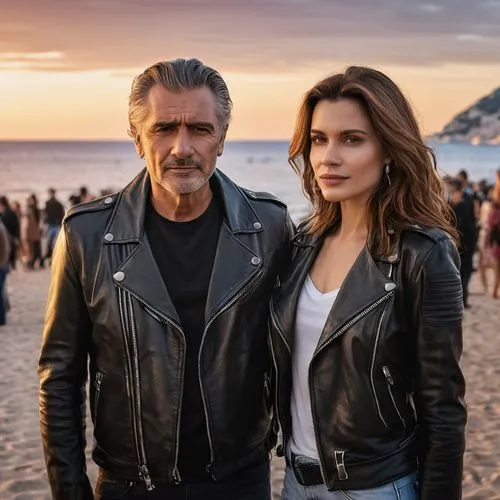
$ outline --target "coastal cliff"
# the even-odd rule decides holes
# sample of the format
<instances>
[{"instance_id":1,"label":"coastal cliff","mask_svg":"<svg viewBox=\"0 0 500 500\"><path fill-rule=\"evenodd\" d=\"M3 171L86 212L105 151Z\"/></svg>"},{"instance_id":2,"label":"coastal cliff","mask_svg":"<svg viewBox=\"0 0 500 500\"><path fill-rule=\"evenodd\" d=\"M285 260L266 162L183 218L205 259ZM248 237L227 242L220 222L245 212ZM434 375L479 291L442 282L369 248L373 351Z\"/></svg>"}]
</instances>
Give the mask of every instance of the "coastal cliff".
<instances>
[{"instance_id":1,"label":"coastal cliff","mask_svg":"<svg viewBox=\"0 0 500 500\"><path fill-rule=\"evenodd\" d=\"M444 143L494 144L500 144L500 87L493 91L488 95L483 97L466 109L458 114L444 127L442 131L432 135L428 140Z\"/></svg>"}]
</instances>

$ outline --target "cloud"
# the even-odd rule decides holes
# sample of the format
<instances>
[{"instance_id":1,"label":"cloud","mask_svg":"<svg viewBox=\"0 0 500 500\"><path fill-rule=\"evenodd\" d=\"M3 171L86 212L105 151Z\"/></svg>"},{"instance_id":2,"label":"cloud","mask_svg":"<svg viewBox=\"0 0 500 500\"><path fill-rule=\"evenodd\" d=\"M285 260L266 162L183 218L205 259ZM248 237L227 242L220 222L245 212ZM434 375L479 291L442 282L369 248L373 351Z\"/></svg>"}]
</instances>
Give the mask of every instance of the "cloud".
<instances>
[{"instance_id":1,"label":"cloud","mask_svg":"<svg viewBox=\"0 0 500 500\"><path fill-rule=\"evenodd\" d=\"M480 0L473 2L462 0L421 1L403 0L260 0L77 0L68 3L61 0L20 0L16 2L0 0L2 15L0 22L0 53L19 54L10 63L22 63L26 67L40 70L40 63L47 70L66 71L108 69L119 72L127 68L143 68L156 61L179 57L197 57L225 71L245 71L275 73L300 71L345 61L358 64L437 65L450 63L483 64L497 64L500 50L500 1ZM28 54L64 54L62 58L36 60Z\"/></svg>"}]
</instances>

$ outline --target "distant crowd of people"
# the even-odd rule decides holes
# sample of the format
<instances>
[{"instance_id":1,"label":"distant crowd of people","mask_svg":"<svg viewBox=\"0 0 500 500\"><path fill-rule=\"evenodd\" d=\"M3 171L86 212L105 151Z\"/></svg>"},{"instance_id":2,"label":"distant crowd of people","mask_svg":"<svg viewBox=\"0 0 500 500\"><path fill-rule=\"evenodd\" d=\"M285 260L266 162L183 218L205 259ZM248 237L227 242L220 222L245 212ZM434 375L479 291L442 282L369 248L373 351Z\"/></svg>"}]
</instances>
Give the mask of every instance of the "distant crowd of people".
<instances>
[{"instance_id":1,"label":"distant crowd of people","mask_svg":"<svg viewBox=\"0 0 500 500\"><path fill-rule=\"evenodd\" d=\"M478 271L485 294L491 292L492 298L499 298L500 290L500 168L493 185L484 179L476 183L470 182L468 172L462 169L455 177L445 177L450 204L455 214L457 229L461 236L460 254L461 260L461 275L465 308L470 308L468 288L473 271ZM14 270L20 262L28 271L43 268L50 263L55 242L60 230L66 207L56 196L56 190L50 187L44 209L39 208L37 196L33 193L27 198L24 212L19 201L10 202L6 196L0 196L0 325L5 324L9 303L5 288L5 282L9 269ZM69 206L90 201L96 197L88 191L87 186L82 186L77 193L72 194L68 200ZM493 282L490 290L487 273L487 269L493 269ZM109 189L102 189L98 195L104 196L110 193ZM477 263L475 268L473 259L477 252ZM41 247L45 240L45 250Z\"/></svg>"},{"instance_id":2,"label":"distant crowd of people","mask_svg":"<svg viewBox=\"0 0 500 500\"><path fill-rule=\"evenodd\" d=\"M55 242L60 231L66 208L64 204L59 200L55 189L50 187L44 208L40 208L37 196L33 193L27 198L24 209L19 201L11 201L5 196L0 196L0 326L6 324L6 315L10 306L5 284L8 272L15 269L20 265L29 270L41 269L50 264ZM95 198L88 190L87 186L82 186L77 193L71 195L68 200L68 205L71 206L89 201ZM109 190L102 190L99 194L103 196L109 193Z\"/></svg>"},{"instance_id":3,"label":"distant crowd of people","mask_svg":"<svg viewBox=\"0 0 500 500\"><path fill-rule=\"evenodd\" d=\"M478 271L485 295L490 292L493 298L499 298L500 286L500 168L496 173L496 178L493 186L484 179L477 183L470 183L467 171L461 170L456 177L447 177L445 180L448 191L450 203L455 215L457 228L461 238L459 250L461 259L461 275L465 308L470 308L468 288L473 271ZM487 272L489 268L493 269L493 283L490 291ZM477 262L474 266L474 257L477 252Z\"/></svg>"}]
</instances>

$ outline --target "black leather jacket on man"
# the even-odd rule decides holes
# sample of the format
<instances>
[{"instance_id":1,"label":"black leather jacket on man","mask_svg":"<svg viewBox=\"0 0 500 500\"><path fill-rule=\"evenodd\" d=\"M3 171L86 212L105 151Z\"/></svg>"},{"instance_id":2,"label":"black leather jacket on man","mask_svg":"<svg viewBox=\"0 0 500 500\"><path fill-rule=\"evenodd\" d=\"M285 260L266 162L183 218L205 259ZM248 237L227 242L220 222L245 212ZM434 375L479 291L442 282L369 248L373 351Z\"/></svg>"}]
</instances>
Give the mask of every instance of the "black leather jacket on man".
<instances>
[{"instance_id":1,"label":"black leather jacket on man","mask_svg":"<svg viewBox=\"0 0 500 500\"><path fill-rule=\"evenodd\" d=\"M449 236L437 229L423 229L415 227L405 231L389 256L373 256L365 246L345 280L328 317L310 366L309 378L314 429L325 483L330 490L363 489L383 484L416 470L419 461L420 500L457 500L461 497L462 463L466 417L464 399L465 383L459 364L462 347L462 297L458 253ZM271 343L277 374L277 408L285 443L291 434L290 396L291 392L291 353L293 349L296 309L303 282L321 246L321 240L298 232L295 241L295 255L291 269L271 303Z\"/></svg>"},{"instance_id":2,"label":"black leather jacket on man","mask_svg":"<svg viewBox=\"0 0 500 500\"><path fill-rule=\"evenodd\" d=\"M173 482L179 479L176 466L185 352L185 341L179 320L155 261L143 227L146 203L150 190L149 177L144 171L119 194L74 207L66 217L56 251L39 367L40 383L40 413L43 443L53 498L59 500L86 499L92 496L85 473L84 388L87 377L87 355L90 359L90 409L95 428L94 461L106 470L126 479L145 481L147 485L159 480ZM285 206L270 195L243 190L217 170L210 181L223 201L224 213L206 306L206 326L200 350L200 381L206 415L212 459L209 469L215 479L221 479L259 460L264 460L269 449L270 420L269 383L271 364L268 347L268 303L281 269L289 260L292 226Z\"/></svg>"}]
</instances>

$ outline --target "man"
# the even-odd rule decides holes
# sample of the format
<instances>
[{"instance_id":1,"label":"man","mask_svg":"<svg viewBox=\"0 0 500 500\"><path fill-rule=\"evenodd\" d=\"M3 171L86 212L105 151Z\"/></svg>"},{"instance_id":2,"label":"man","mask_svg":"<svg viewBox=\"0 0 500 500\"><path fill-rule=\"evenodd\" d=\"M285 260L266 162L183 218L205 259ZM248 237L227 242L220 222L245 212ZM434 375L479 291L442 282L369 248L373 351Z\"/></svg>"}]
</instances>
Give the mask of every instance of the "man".
<instances>
[{"instance_id":1,"label":"man","mask_svg":"<svg viewBox=\"0 0 500 500\"><path fill-rule=\"evenodd\" d=\"M20 241L20 222L18 216L11 207L9 201L6 196L0 196L0 213L2 221L9 234L10 242L10 247L9 264L12 269L16 269L17 252Z\"/></svg>"},{"instance_id":2,"label":"man","mask_svg":"<svg viewBox=\"0 0 500 500\"><path fill-rule=\"evenodd\" d=\"M49 188L48 193L50 198L46 201L44 215L44 220L46 225L47 247L45 259L50 262L52 255L55 242L60 231L65 212L63 205L56 199L56 192L54 188Z\"/></svg>"},{"instance_id":3,"label":"man","mask_svg":"<svg viewBox=\"0 0 500 500\"><path fill-rule=\"evenodd\" d=\"M153 64L134 80L129 101L130 134L147 167L119 194L72 208L66 218L56 246L39 368L42 437L53 499L62 500L93 498L85 471L82 389L86 381L87 356L90 360L90 403L95 435L93 458L100 468L95 498L164 499L268 500L270 496L268 456L271 436L269 389L270 359L267 346L268 300L289 257L292 226L285 206L270 195L250 192L237 186L214 166L222 153L232 105L227 88L219 73L193 58Z\"/></svg>"},{"instance_id":4,"label":"man","mask_svg":"<svg viewBox=\"0 0 500 500\"><path fill-rule=\"evenodd\" d=\"M469 176L467 170L463 169L458 172L457 177L461 184L464 198L469 198L473 206L474 214L477 221L480 217L480 204L477 192L474 190L469 181Z\"/></svg>"},{"instance_id":5,"label":"man","mask_svg":"<svg viewBox=\"0 0 500 500\"><path fill-rule=\"evenodd\" d=\"M473 270L473 257L475 252L476 242L476 219L474 213L474 207L472 197L465 195L463 183L458 179L452 179L448 181L448 188L450 196L450 203L455 215L457 229L460 235L460 241L459 250L461 261L460 271L462 284L464 307L469 309L468 294L468 289L469 283Z\"/></svg>"}]
</instances>

